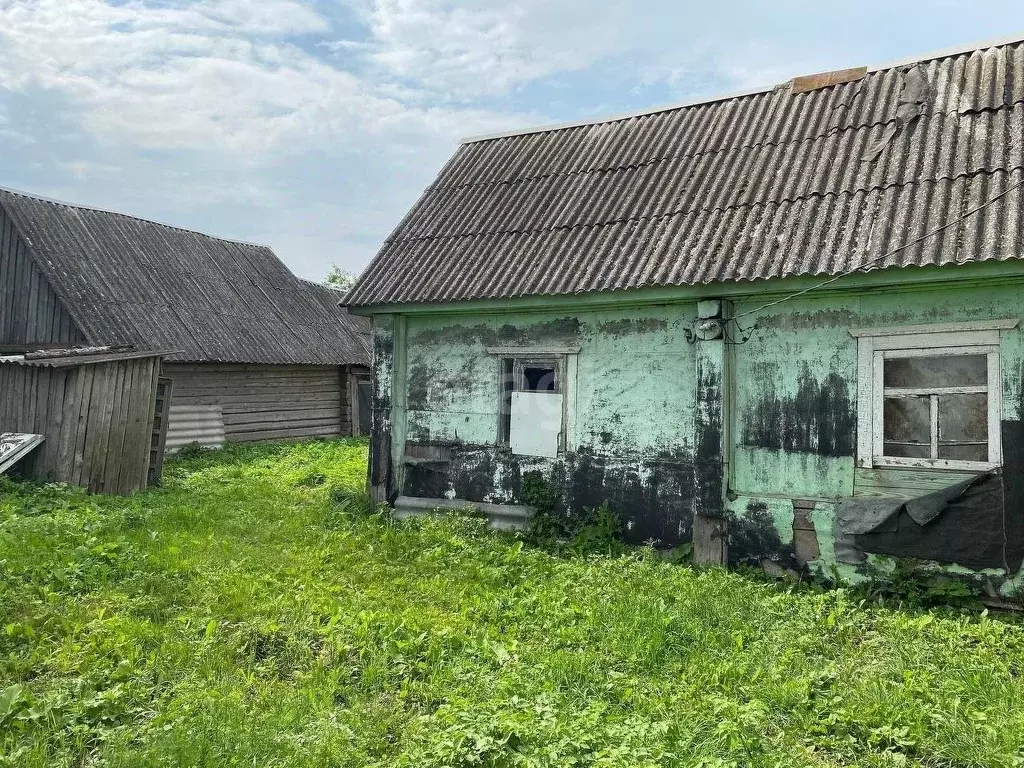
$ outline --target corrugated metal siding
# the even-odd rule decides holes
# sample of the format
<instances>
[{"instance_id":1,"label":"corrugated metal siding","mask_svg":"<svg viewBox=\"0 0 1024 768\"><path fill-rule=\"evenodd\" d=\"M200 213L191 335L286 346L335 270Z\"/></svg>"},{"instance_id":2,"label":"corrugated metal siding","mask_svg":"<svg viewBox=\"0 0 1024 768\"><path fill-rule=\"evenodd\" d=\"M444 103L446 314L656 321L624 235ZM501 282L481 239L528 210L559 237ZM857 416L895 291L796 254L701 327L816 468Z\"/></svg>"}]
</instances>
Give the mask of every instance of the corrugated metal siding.
<instances>
[{"instance_id":1,"label":"corrugated metal siding","mask_svg":"<svg viewBox=\"0 0 1024 768\"><path fill-rule=\"evenodd\" d=\"M763 93L608 122L490 139L463 145L381 249L348 298L349 305L512 297L845 272L955 217L1020 179L1024 163L1024 45L1016 44L921 63L932 92L923 115L901 131L875 161L866 161L869 148L895 120L907 67L878 71L859 81L794 95L788 85ZM904 266L1014 258L1024 255L1024 204L1016 193L922 245L896 255L888 264Z\"/></svg>"},{"instance_id":2,"label":"corrugated metal siding","mask_svg":"<svg viewBox=\"0 0 1024 768\"><path fill-rule=\"evenodd\" d=\"M168 431L166 445L166 452L174 452L184 445L195 442L205 447L219 447L225 443L225 431L223 415L219 405L198 403L190 401L180 403L173 401L173 395L169 411Z\"/></svg>"},{"instance_id":3,"label":"corrugated metal siding","mask_svg":"<svg viewBox=\"0 0 1024 768\"><path fill-rule=\"evenodd\" d=\"M368 364L365 321L354 319L325 297L324 290L295 277L269 248L219 239L132 217L54 202L0 189L0 205L22 237L38 267L71 312L89 342L99 344L129 344L140 348L181 350L176 360L304 364Z\"/></svg>"},{"instance_id":4,"label":"corrugated metal siding","mask_svg":"<svg viewBox=\"0 0 1024 768\"><path fill-rule=\"evenodd\" d=\"M28 249L9 218L0 207L0 345L13 345L57 342L78 343L86 341L61 301L30 257Z\"/></svg>"},{"instance_id":5,"label":"corrugated metal siding","mask_svg":"<svg viewBox=\"0 0 1024 768\"><path fill-rule=\"evenodd\" d=\"M126 359L53 367L0 362L0 430L45 434L46 440L24 464L30 477L49 482L64 482L83 486L94 492L126 494L147 486L153 420L153 403L160 366L159 357L134 357Z\"/></svg>"},{"instance_id":6,"label":"corrugated metal siding","mask_svg":"<svg viewBox=\"0 0 1024 768\"><path fill-rule=\"evenodd\" d=\"M168 451L195 440L206 446L219 445L225 440L246 441L342 435L350 434L346 382L343 368L327 366L267 366L208 364L167 364L163 373L174 380L168 432Z\"/></svg>"}]
</instances>

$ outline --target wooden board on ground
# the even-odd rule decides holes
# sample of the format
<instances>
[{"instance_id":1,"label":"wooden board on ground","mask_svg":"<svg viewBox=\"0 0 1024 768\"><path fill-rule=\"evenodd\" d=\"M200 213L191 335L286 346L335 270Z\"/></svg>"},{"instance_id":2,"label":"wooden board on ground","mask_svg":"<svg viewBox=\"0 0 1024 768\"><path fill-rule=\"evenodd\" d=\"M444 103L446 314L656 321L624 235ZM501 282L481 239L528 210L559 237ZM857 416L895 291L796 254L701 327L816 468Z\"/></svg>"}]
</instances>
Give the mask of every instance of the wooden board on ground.
<instances>
[{"instance_id":1,"label":"wooden board on ground","mask_svg":"<svg viewBox=\"0 0 1024 768\"><path fill-rule=\"evenodd\" d=\"M45 438L42 434L20 433L1 433L0 438L0 475L26 457L37 447L44 442Z\"/></svg>"}]
</instances>

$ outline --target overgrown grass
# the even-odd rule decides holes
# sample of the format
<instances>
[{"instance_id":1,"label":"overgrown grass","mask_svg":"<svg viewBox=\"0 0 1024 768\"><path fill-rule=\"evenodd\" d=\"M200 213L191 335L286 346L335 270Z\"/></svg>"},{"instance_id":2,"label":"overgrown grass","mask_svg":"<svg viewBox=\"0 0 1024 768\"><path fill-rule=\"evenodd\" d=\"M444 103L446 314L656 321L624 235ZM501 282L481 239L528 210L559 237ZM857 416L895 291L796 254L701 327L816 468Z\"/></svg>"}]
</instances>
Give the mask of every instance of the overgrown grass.
<instances>
[{"instance_id":1,"label":"overgrown grass","mask_svg":"<svg viewBox=\"0 0 1024 768\"><path fill-rule=\"evenodd\" d=\"M0 766L221 766L1013 766L1024 762L1024 630L985 616L929 614L859 606L846 591L796 595L722 571L697 572L643 555L561 560L482 530L479 520L450 518L399 524L366 512L357 495L365 472L365 443L341 441L227 450L172 465L164 488L128 500L87 496L76 491L4 484L0 493Z\"/></svg>"}]
</instances>

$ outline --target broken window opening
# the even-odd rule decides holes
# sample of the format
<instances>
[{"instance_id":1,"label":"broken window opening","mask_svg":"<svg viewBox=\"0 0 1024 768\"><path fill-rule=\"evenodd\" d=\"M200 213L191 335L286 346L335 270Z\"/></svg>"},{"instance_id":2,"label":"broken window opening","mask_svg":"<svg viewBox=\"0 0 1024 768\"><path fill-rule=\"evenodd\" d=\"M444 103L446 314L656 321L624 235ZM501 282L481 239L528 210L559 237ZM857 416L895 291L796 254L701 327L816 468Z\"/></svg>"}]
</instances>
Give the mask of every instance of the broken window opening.
<instances>
[{"instance_id":1,"label":"broken window opening","mask_svg":"<svg viewBox=\"0 0 1024 768\"><path fill-rule=\"evenodd\" d=\"M520 391L537 392L557 392L556 365L541 366L535 365L527 365L522 368L522 385Z\"/></svg>"},{"instance_id":2,"label":"broken window opening","mask_svg":"<svg viewBox=\"0 0 1024 768\"><path fill-rule=\"evenodd\" d=\"M564 449L562 382L564 374L564 358L501 357L500 362L500 390L498 444L523 455L554 456Z\"/></svg>"}]
</instances>

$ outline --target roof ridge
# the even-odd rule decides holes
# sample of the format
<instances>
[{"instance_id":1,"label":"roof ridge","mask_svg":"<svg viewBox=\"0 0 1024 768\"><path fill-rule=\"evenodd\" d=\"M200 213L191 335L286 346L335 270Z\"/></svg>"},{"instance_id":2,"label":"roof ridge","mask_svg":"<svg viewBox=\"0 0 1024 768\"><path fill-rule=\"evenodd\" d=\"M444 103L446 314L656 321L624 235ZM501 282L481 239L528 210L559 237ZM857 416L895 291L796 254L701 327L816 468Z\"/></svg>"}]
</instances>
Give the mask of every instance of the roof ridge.
<instances>
[{"instance_id":1,"label":"roof ridge","mask_svg":"<svg viewBox=\"0 0 1024 768\"><path fill-rule=\"evenodd\" d=\"M789 82L693 99L600 117L566 121L520 129L514 129L465 137L458 142L462 145L503 138L562 130L570 128L597 125L707 104L767 93ZM867 74L959 55L972 52L1024 42L1024 32L999 38L963 45L955 45L920 55L894 60L882 64L867 67Z\"/></svg>"},{"instance_id":2,"label":"roof ridge","mask_svg":"<svg viewBox=\"0 0 1024 768\"><path fill-rule=\"evenodd\" d=\"M224 242L273 250L268 244L223 237L198 230L167 223L137 215L91 205L70 202L5 186L0 185L0 193L6 193L50 204L126 218L182 232L189 233Z\"/></svg>"}]
</instances>

